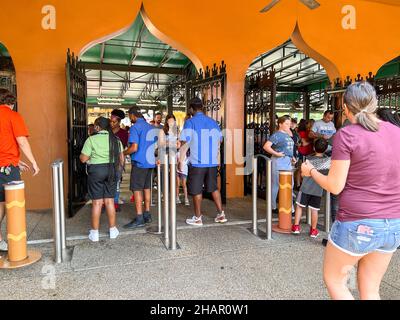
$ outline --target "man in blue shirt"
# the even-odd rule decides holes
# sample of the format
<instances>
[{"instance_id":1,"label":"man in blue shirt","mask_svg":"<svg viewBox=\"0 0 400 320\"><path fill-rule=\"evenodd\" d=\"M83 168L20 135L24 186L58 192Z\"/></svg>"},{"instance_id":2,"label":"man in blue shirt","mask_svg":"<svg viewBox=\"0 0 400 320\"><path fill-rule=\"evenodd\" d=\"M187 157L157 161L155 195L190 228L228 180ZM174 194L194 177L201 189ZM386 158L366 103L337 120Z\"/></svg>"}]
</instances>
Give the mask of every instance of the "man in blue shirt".
<instances>
[{"instance_id":1,"label":"man in blue shirt","mask_svg":"<svg viewBox=\"0 0 400 320\"><path fill-rule=\"evenodd\" d=\"M137 218L131 222L124 226L124 228L131 228L144 227L146 223L150 223L152 220L150 212L151 178L152 171L155 167L155 144L158 130L154 129L154 127L147 123L138 108L135 106L129 110L129 117L133 125L130 129L130 133L128 142L130 146L124 153L126 155L130 155L132 164L130 190L134 193L135 203L137 214ZM143 193L144 195L144 214L142 206L143 199Z\"/></svg>"},{"instance_id":2,"label":"man in blue shirt","mask_svg":"<svg viewBox=\"0 0 400 320\"><path fill-rule=\"evenodd\" d=\"M188 193L193 196L195 215L191 219L187 219L186 223L190 225L202 226L201 205L202 200L203 186L205 187L205 191L211 193L218 211L215 220L216 223L223 223L227 221L222 206L221 196L218 189L217 180L219 160L219 150L222 137L221 131L217 122L203 113L203 103L199 98L195 98L190 101L190 108L189 110L193 117L185 122L180 138L182 145L180 151L179 165L182 171L184 164L186 153L190 149L188 178Z\"/></svg>"}]
</instances>

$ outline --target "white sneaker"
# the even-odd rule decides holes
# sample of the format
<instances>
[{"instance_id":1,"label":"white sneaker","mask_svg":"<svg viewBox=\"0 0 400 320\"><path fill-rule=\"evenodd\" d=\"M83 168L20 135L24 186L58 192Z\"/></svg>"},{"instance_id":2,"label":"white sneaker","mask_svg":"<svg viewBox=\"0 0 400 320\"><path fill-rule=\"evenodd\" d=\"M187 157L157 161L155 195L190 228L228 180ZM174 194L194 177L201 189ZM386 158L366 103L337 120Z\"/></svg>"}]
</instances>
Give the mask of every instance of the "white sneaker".
<instances>
[{"instance_id":1,"label":"white sneaker","mask_svg":"<svg viewBox=\"0 0 400 320\"><path fill-rule=\"evenodd\" d=\"M114 228L110 228L109 231L110 235L110 239L116 239L119 235L120 234L118 229L116 228L118 227L112 227Z\"/></svg>"},{"instance_id":2,"label":"white sneaker","mask_svg":"<svg viewBox=\"0 0 400 320\"><path fill-rule=\"evenodd\" d=\"M179 197L176 197L176 204L181 204L182 203Z\"/></svg>"},{"instance_id":3,"label":"white sneaker","mask_svg":"<svg viewBox=\"0 0 400 320\"><path fill-rule=\"evenodd\" d=\"M93 242L98 242L99 240L99 231L97 230L90 230L89 237L88 235L89 240L91 240Z\"/></svg>"},{"instance_id":4,"label":"white sneaker","mask_svg":"<svg viewBox=\"0 0 400 320\"><path fill-rule=\"evenodd\" d=\"M190 206L190 204L189 199L185 199L185 206Z\"/></svg>"},{"instance_id":5,"label":"white sneaker","mask_svg":"<svg viewBox=\"0 0 400 320\"><path fill-rule=\"evenodd\" d=\"M8 250L8 245L6 241L2 240L0 242L0 252L7 252Z\"/></svg>"},{"instance_id":6,"label":"white sneaker","mask_svg":"<svg viewBox=\"0 0 400 320\"><path fill-rule=\"evenodd\" d=\"M224 211L222 211L222 213L217 215L217 217L215 219L215 223L223 223L227 222L227 220L225 216Z\"/></svg>"},{"instance_id":7,"label":"white sneaker","mask_svg":"<svg viewBox=\"0 0 400 320\"><path fill-rule=\"evenodd\" d=\"M203 226L202 219L202 217L197 218L196 216L191 217L193 218L186 219L186 223L189 225L198 226Z\"/></svg>"}]
</instances>

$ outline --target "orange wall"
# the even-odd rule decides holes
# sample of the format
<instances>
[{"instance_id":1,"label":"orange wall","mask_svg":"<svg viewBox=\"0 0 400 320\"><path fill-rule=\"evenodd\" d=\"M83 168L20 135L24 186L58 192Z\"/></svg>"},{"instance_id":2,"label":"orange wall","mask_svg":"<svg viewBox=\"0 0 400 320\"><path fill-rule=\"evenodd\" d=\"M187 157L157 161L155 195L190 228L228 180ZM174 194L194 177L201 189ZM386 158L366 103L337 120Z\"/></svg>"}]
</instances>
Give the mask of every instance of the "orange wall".
<instances>
[{"instance_id":1,"label":"orange wall","mask_svg":"<svg viewBox=\"0 0 400 320\"><path fill-rule=\"evenodd\" d=\"M227 65L228 76L227 93L227 128L243 128L243 82L246 70L253 59L258 55L275 47L291 37L299 48L325 66L331 78L350 76L354 77L359 73L365 76L369 71L376 73L381 65L400 54L400 7L367 0L319 0L321 7L311 11L297 0L283 0L267 13L260 14L259 10L268 4L269 0L199 0L195 1L179 0L144 0L142 14L150 31L159 38L187 55L199 67L224 60ZM0 40L10 51L16 68L19 99L19 109L27 121L31 134L31 140L34 152L43 171L38 178L25 177L27 184L27 204L30 209L51 208L50 161L60 157L66 159L67 152L66 135L66 98L64 69L67 47L78 54L92 44L123 31L135 20L142 4L141 0L119 0L115 1L97 0L51 0L27 0L11 1L1 0L2 23L8 28L0 28ZM57 30L44 31L41 26L42 7L49 4L56 8L57 20ZM243 178L234 174L235 165L228 166L228 197L241 196L243 191ZM341 26L343 15L341 11L344 5L353 5L356 10L357 26L356 30L343 30Z\"/></svg>"}]
</instances>

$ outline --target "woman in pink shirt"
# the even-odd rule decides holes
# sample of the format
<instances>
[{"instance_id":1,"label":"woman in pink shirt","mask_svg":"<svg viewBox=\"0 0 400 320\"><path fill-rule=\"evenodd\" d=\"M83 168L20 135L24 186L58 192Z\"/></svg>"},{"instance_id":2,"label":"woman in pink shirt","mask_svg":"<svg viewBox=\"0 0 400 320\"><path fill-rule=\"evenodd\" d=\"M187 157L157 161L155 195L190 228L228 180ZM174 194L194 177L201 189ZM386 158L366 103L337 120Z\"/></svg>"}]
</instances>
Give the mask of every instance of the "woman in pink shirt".
<instances>
[{"instance_id":1,"label":"woman in pink shirt","mask_svg":"<svg viewBox=\"0 0 400 320\"><path fill-rule=\"evenodd\" d=\"M379 120L376 115L377 101L375 89L367 82L358 82L349 86L344 95L344 112L351 124L338 131L334 138L333 144L331 168L328 176L321 174L307 162L302 167L302 174L313 178L321 187L334 194L339 194L339 211L330 233L324 260L324 280L332 299L354 299L346 285L348 274L357 264L358 287L361 299L380 299L379 290L380 284L393 255L400 243L400 158L398 154L400 139L400 128L390 123Z\"/></svg>"}]
</instances>

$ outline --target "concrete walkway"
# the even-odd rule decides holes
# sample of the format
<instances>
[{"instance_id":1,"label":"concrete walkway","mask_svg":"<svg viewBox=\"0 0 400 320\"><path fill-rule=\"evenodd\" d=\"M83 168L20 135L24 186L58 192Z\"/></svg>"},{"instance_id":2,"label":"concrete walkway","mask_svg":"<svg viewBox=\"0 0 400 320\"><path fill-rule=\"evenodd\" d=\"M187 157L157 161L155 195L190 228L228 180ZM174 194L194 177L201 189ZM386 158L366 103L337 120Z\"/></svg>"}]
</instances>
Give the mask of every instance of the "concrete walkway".
<instances>
[{"instance_id":1,"label":"concrete walkway","mask_svg":"<svg viewBox=\"0 0 400 320\"><path fill-rule=\"evenodd\" d=\"M126 233L113 241L103 237L97 245L84 240L67 241L73 251L72 260L55 266L52 261L52 243L30 245L30 248L40 250L43 255L42 260L33 266L18 270L0 271L0 299L206 299L329 299L322 278L322 265L324 248L321 244L321 238L317 240L310 239L305 232L299 236L274 234L271 241L262 240L252 235L247 229L251 224L223 225L212 224L201 228L191 227L178 230L178 242L181 249L174 252L166 250L159 236L144 233L144 231ZM400 299L400 252L397 252L383 281L381 292L383 299Z\"/></svg>"},{"instance_id":2,"label":"concrete walkway","mask_svg":"<svg viewBox=\"0 0 400 320\"><path fill-rule=\"evenodd\" d=\"M122 212L118 214L118 225L122 234L118 239L110 241L107 234L108 228L105 214L102 214L100 243L90 243L87 239L90 222L90 205L83 207L74 217L66 221L67 244L73 251L72 260L58 265L53 264L52 223L51 212L27 213L29 249L41 250L43 257L37 264L18 270L0 270L0 299L152 299L156 300L179 299L329 299L322 277L322 265L324 248L321 243L324 233L315 241L307 236L308 227L303 225L304 232L299 236L273 234L273 241L260 240L248 231L252 215L251 196L244 199L227 201L226 212L229 222L223 225L213 223L216 212L214 203L204 200L203 210L205 226L200 228L185 225L185 219L193 215L191 206L177 205L178 242L180 249L174 252L166 250L160 236L150 234L144 229L125 231L121 227L135 216L132 203L122 204ZM400 299L400 250L395 255L382 284L381 293L383 299ZM265 219L265 201L259 200L259 219ZM157 208L152 206L153 222L151 227L157 227ZM124 182L122 198L129 199L130 194ZM259 223L260 229L265 229L265 220ZM355 289L354 279L348 284Z\"/></svg>"}]
</instances>

